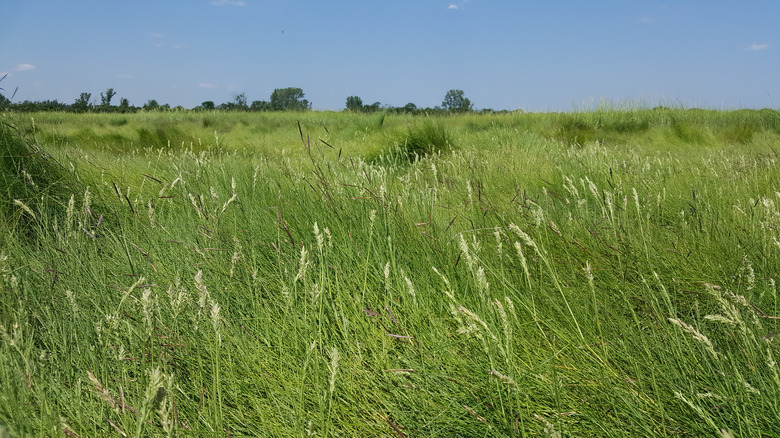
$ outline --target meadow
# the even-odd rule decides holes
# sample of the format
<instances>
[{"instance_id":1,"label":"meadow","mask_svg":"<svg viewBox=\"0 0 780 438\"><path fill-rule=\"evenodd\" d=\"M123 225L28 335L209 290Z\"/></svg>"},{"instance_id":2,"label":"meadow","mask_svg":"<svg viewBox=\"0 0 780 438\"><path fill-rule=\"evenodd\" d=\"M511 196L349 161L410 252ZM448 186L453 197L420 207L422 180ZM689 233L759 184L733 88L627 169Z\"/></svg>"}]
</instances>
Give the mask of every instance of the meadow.
<instances>
[{"instance_id":1,"label":"meadow","mask_svg":"<svg viewBox=\"0 0 780 438\"><path fill-rule=\"evenodd\" d=\"M25 436L334 436L759 437L780 436L780 374L777 363L780 310L776 284L780 266L780 111L611 108L567 113L424 116L315 112L291 113L152 112L132 114L3 114L0 137L0 436Z\"/></svg>"}]
</instances>

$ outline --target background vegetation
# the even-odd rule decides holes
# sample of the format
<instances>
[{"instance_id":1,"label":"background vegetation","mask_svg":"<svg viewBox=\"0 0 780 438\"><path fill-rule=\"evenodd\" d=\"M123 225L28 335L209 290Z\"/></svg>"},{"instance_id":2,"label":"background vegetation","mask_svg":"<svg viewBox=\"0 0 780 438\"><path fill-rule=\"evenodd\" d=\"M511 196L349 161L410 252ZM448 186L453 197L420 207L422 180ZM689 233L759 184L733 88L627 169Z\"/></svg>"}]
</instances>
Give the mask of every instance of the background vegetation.
<instances>
[{"instance_id":1,"label":"background vegetation","mask_svg":"<svg viewBox=\"0 0 780 438\"><path fill-rule=\"evenodd\" d=\"M715 111L656 108L541 114L462 115L421 117L385 112L142 112L134 114L6 113L0 129L0 434L15 436L548 436L780 436L780 376L776 367L780 230L780 113L773 111Z\"/></svg>"},{"instance_id":2,"label":"background vegetation","mask_svg":"<svg viewBox=\"0 0 780 438\"><path fill-rule=\"evenodd\" d=\"M131 105L127 98L121 98L118 105L112 105L112 99L118 94L113 88L100 93L100 103L98 104L90 92L82 92L76 100L70 105L55 100L11 102L16 93L12 93L10 99L0 93L0 110L9 110L17 112L25 112L66 111L80 113L119 113L185 111L189 110L179 105L174 107L169 104L161 104L155 99L150 99L140 107ZM269 101L256 100L249 103L246 93L233 93L232 100L218 105L213 101L205 101L190 110L197 111L234 111L243 112L290 111L301 112L311 110L312 103L304 98L305 94L301 88L289 87L273 90ZM439 115L451 113L473 112L473 106L462 90L454 90L447 91L441 106L430 108L418 108L413 102L400 107L395 107L377 102L365 105L359 96L347 96L345 106L345 111L369 113L381 111L389 113ZM479 112L493 113L492 109L484 109ZM0 83L6 77L2 76ZM1 87L0 91L6 91Z\"/></svg>"}]
</instances>

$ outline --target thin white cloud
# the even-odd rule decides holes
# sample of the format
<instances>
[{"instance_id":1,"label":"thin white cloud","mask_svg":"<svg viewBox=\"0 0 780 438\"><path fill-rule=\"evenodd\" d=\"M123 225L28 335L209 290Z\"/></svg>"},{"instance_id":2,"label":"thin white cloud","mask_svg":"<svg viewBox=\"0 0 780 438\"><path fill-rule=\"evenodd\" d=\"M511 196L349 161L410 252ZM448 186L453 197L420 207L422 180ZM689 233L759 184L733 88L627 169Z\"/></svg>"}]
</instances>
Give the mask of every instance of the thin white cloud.
<instances>
[{"instance_id":1,"label":"thin white cloud","mask_svg":"<svg viewBox=\"0 0 780 438\"><path fill-rule=\"evenodd\" d=\"M755 51L764 50L769 48L769 45L765 43L761 44L753 44L745 48L745 50L751 51Z\"/></svg>"},{"instance_id":2,"label":"thin white cloud","mask_svg":"<svg viewBox=\"0 0 780 438\"><path fill-rule=\"evenodd\" d=\"M23 63L24 64L19 64L14 67L15 72L16 71L26 71L33 70L37 68L36 66L31 64Z\"/></svg>"},{"instance_id":3,"label":"thin white cloud","mask_svg":"<svg viewBox=\"0 0 780 438\"><path fill-rule=\"evenodd\" d=\"M448 10L459 10L465 8L466 4L469 0L462 0L456 3L450 3L447 7Z\"/></svg>"},{"instance_id":4,"label":"thin white cloud","mask_svg":"<svg viewBox=\"0 0 780 438\"><path fill-rule=\"evenodd\" d=\"M216 88L217 86L217 85L209 83L199 83L198 86L200 88Z\"/></svg>"},{"instance_id":5,"label":"thin white cloud","mask_svg":"<svg viewBox=\"0 0 780 438\"><path fill-rule=\"evenodd\" d=\"M230 6L245 6L246 2L243 0L213 0L209 3L216 6L221 6L225 5Z\"/></svg>"},{"instance_id":6,"label":"thin white cloud","mask_svg":"<svg viewBox=\"0 0 780 438\"><path fill-rule=\"evenodd\" d=\"M149 34L151 38L151 44L156 47L162 48L175 49L179 49L188 48L187 44L177 43L173 43L169 42L171 38L166 38L165 34L157 32Z\"/></svg>"}]
</instances>

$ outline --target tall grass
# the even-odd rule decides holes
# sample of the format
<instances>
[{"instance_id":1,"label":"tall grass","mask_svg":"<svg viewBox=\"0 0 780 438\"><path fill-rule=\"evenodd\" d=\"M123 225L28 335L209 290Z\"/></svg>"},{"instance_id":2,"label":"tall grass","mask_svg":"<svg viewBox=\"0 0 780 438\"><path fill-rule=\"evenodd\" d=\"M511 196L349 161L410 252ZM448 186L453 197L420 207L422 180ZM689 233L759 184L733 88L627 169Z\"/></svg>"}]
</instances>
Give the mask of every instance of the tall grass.
<instances>
[{"instance_id":1,"label":"tall grass","mask_svg":"<svg viewBox=\"0 0 780 438\"><path fill-rule=\"evenodd\" d=\"M700 112L674 109L447 117L421 120L387 115L377 127L371 115L324 113L292 114L34 115L36 139L53 158L23 152L34 144L11 129L4 136L3 177L22 188L27 177L15 164L22 159L67 170L81 185L69 192L34 192L16 205L17 195L5 195L0 237L0 428L10 435L435 436L778 436L777 317L779 313L775 276L780 266L780 174L777 167L777 112ZM446 136L445 146L401 163L372 159L417 130ZM170 141L141 141L142 129ZM27 171L36 185L47 174ZM679 136L680 123L694 134ZM193 145L175 145L185 135ZM18 239L31 231L36 239Z\"/></svg>"}]
</instances>

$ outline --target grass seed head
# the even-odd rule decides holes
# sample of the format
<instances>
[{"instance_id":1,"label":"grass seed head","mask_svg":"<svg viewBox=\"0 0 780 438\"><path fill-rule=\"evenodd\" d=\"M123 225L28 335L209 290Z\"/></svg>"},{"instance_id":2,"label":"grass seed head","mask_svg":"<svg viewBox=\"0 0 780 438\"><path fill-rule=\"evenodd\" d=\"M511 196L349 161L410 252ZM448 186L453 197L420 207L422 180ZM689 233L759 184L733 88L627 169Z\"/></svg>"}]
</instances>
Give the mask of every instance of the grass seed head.
<instances>
[{"instance_id":1,"label":"grass seed head","mask_svg":"<svg viewBox=\"0 0 780 438\"><path fill-rule=\"evenodd\" d=\"M480 291L487 295L489 291L489 286L484 269L481 265L476 272L477 284L479 285Z\"/></svg>"},{"instance_id":2,"label":"grass seed head","mask_svg":"<svg viewBox=\"0 0 780 438\"><path fill-rule=\"evenodd\" d=\"M514 389L518 389L517 383L510 377L503 374L498 371L493 369L488 372L489 375L506 384Z\"/></svg>"},{"instance_id":3,"label":"grass seed head","mask_svg":"<svg viewBox=\"0 0 780 438\"><path fill-rule=\"evenodd\" d=\"M315 222L313 226L314 233L319 251L321 255L324 249L324 237L322 233L321 233L317 222Z\"/></svg>"},{"instance_id":4,"label":"grass seed head","mask_svg":"<svg viewBox=\"0 0 780 438\"><path fill-rule=\"evenodd\" d=\"M314 282L312 285L311 294L311 302L314 303L318 300L321 294L321 290L318 284L319 283Z\"/></svg>"},{"instance_id":5,"label":"grass seed head","mask_svg":"<svg viewBox=\"0 0 780 438\"><path fill-rule=\"evenodd\" d=\"M544 435L550 438L562 438L563 436L560 432L555 429L554 425L541 415L535 414L534 417L542 423L544 427L543 430Z\"/></svg>"},{"instance_id":6,"label":"grass seed head","mask_svg":"<svg viewBox=\"0 0 780 438\"><path fill-rule=\"evenodd\" d=\"M73 316L77 315L79 310L78 305L75 298L75 295L72 290L69 289L65 291L65 293L66 297L71 307L71 309Z\"/></svg>"},{"instance_id":7,"label":"grass seed head","mask_svg":"<svg viewBox=\"0 0 780 438\"><path fill-rule=\"evenodd\" d=\"M416 299L416 295L413 283L412 282L402 269L401 274L404 278L405 283L406 283L409 294L413 299Z\"/></svg>"},{"instance_id":8,"label":"grass seed head","mask_svg":"<svg viewBox=\"0 0 780 438\"><path fill-rule=\"evenodd\" d=\"M705 345L706 349L715 357L718 358L718 353L714 349L713 345L710 340L707 336L701 333L696 329L683 321L675 318L667 318L671 323L681 328L685 332L689 333L695 340Z\"/></svg>"},{"instance_id":9,"label":"grass seed head","mask_svg":"<svg viewBox=\"0 0 780 438\"><path fill-rule=\"evenodd\" d=\"M301 247L301 253L299 261L299 268L293 283L297 282L299 280L305 280L306 271L310 263L308 259L308 252L304 244Z\"/></svg>"},{"instance_id":10,"label":"grass seed head","mask_svg":"<svg viewBox=\"0 0 780 438\"><path fill-rule=\"evenodd\" d=\"M329 384L329 389L331 396L333 393L335 388L336 378L339 366L340 355L336 347L333 347L329 354L331 361L331 366L330 364L331 372Z\"/></svg>"},{"instance_id":11,"label":"grass seed head","mask_svg":"<svg viewBox=\"0 0 780 438\"><path fill-rule=\"evenodd\" d=\"M510 324L508 319L507 314L500 300L494 298L494 303L496 307L502 322L502 325L504 333L504 338L507 343L507 347L508 349L508 344L512 338L512 328Z\"/></svg>"},{"instance_id":12,"label":"grass seed head","mask_svg":"<svg viewBox=\"0 0 780 438\"><path fill-rule=\"evenodd\" d=\"M14 199L14 204L18 206L25 212L34 220L36 219L36 216L30 207L28 207L25 203L20 200L16 199Z\"/></svg>"},{"instance_id":13,"label":"grass seed head","mask_svg":"<svg viewBox=\"0 0 780 438\"><path fill-rule=\"evenodd\" d=\"M221 345L220 317L220 307L218 303L214 301L211 301L211 309L210 314L214 331L217 337L218 345Z\"/></svg>"},{"instance_id":14,"label":"grass seed head","mask_svg":"<svg viewBox=\"0 0 780 438\"><path fill-rule=\"evenodd\" d=\"M87 375L90 380L97 391L100 398L110 407L116 412L120 412L120 406L118 400L111 394L109 390L104 387L98 379L94 376L92 372L88 370Z\"/></svg>"},{"instance_id":15,"label":"grass seed head","mask_svg":"<svg viewBox=\"0 0 780 438\"><path fill-rule=\"evenodd\" d=\"M459 236L459 247L467 263L469 270L474 271L475 260L470 251L468 244L463 236L462 232Z\"/></svg>"},{"instance_id":16,"label":"grass seed head","mask_svg":"<svg viewBox=\"0 0 780 438\"><path fill-rule=\"evenodd\" d=\"M522 266L527 279L530 281L530 272L528 267L526 258L525 258L521 242L514 241L514 245Z\"/></svg>"},{"instance_id":17,"label":"grass seed head","mask_svg":"<svg viewBox=\"0 0 780 438\"><path fill-rule=\"evenodd\" d=\"M332 248L333 245L332 240L332 236L331 232L327 226L324 230L325 235L327 236L328 248Z\"/></svg>"},{"instance_id":18,"label":"grass seed head","mask_svg":"<svg viewBox=\"0 0 780 438\"><path fill-rule=\"evenodd\" d=\"M500 229L495 229L493 234L496 240L496 247L497 255L500 257L504 256L503 255L503 244L502 237Z\"/></svg>"}]
</instances>

